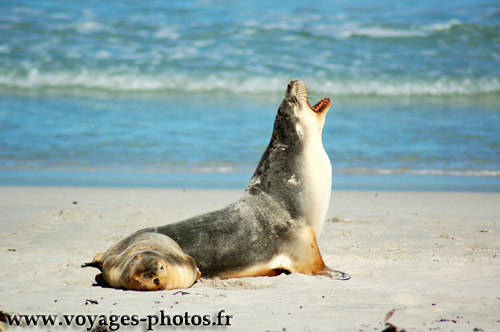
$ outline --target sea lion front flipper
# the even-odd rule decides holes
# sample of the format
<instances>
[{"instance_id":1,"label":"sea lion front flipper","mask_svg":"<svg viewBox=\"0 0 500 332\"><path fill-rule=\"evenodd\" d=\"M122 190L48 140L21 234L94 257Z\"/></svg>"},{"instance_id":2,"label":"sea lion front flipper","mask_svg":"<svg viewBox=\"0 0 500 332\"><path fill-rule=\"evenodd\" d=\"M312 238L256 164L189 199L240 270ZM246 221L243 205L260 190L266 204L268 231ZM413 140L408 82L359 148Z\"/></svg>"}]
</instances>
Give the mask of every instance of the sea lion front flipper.
<instances>
[{"instance_id":1,"label":"sea lion front flipper","mask_svg":"<svg viewBox=\"0 0 500 332\"><path fill-rule=\"evenodd\" d=\"M289 271L292 273L301 273L311 275L315 275L319 274L327 268L321 256L314 231L310 227L307 227L297 230L292 243L286 253L290 260L282 263L281 268Z\"/></svg>"},{"instance_id":2,"label":"sea lion front flipper","mask_svg":"<svg viewBox=\"0 0 500 332\"><path fill-rule=\"evenodd\" d=\"M309 226L301 230L298 234L298 238L295 238L294 245L289 255L291 259L289 262L282 264L281 268L282 268L291 272L297 272L312 275L319 275L326 276L332 279L343 280L349 280L351 277L346 273L328 268L323 261L316 239L315 233Z\"/></svg>"},{"instance_id":3,"label":"sea lion front flipper","mask_svg":"<svg viewBox=\"0 0 500 332\"><path fill-rule=\"evenodd\" d=\"M336 270L331 269L325 266L325 268L317 274L320 275L325 276L331 278L331 279L342 280L348 280L352 277L349 274Z\"/></svg>"}]
</instances>

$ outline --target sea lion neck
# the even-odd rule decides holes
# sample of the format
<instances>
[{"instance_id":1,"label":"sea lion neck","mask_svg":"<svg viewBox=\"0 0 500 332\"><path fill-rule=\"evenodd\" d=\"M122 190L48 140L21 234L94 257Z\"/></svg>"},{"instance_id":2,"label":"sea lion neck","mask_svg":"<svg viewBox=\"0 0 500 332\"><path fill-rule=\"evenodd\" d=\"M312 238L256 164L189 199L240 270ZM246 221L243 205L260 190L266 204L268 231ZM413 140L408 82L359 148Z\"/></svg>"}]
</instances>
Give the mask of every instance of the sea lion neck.
<instances>
[{"instance_id":1,"label":"sea lion neck","mask_svg":"<svg viewBox=\"0 0 500 332\"><path fill-rule=\"evenodd\" d=\"M301 182L303 178L303 161L302 154L304 147L304 141L297 132L297 120L294 116L294 112L290 108L294 106L284 100L281 105L277 113L271 139L259 162L257 167L246 189L246 193L252 195L258 195L262 193L275 197L279 197L290 192L290 185L289 180ZM293 216L295 209L301 210L300 195L297 195L291 207L287 207Z\"/></svg>"}]
</instances>

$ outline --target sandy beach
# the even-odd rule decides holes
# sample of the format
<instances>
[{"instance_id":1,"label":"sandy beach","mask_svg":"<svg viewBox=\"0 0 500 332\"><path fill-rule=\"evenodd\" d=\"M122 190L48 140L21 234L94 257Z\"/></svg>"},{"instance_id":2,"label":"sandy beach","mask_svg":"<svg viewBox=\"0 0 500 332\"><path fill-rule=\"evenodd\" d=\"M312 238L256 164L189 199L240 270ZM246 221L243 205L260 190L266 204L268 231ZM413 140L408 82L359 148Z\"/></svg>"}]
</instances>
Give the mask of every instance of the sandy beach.
<instances>
[{"instance_id":1,"label":"sandy beach","mask_svg":"<svg viewBox=\"0 0 500 332\"><path fill-rule=\"evenodd\" d=\"M221 207L237 199L242 192L234 190L132 189L41 187L0 187L0 261L0 310L13 316L27 314L59 315L57 326L44 326L39 322L37 331L89 330L98 326L81 317L68 328L61 315L134 316L145 318L136 329L170 330L283 331L382 331L388 313L394 310L388 321L398 328L410 331L438 330L443 331L496 331L500 329L500 194L401 192L333 192L327 220L319 244L327 266L349 273L353 278L347 282L296 274L268 277L221 280L202 279L189 289L152 292L125 291L92 286L97 269L79 267L98 252L103 251L128 234L144 227L174 222L199 213ZM216 326L166 326L152 325L155 319L147 317L162 314L171 316L209 316L213 319L228 316L230 325ZM9 331L25 329L3 325Z\"/></svg>"},{"instance_id":2,"label":"sandy beach","mask_svg":"<svg viewBox=\"0 0 500 332\"><path fill-rule=\"evenodd\" d=\"M499 332L500 324L500 0L435 2L431 1L237 1L118 1L2 0L0 15L0 331L117 331L344 332L440 331ZM280 191L291 216L306 216L314 226L325 216L326 196L333 189L326 221L317 242L327 267L350 274L350 281L298 274L223 280L202 278L188 289L151 292L126 291L93 285L98 269L81 266L137 230L172 223L219 208L239 199L252 176L267 192ZM231 243L255 243L273 250L279 222L261 229L258 220L284 220L271 203L250 228ZM256 261L264 257L254 248L241 251L228 250L233 264L236 257ZM202 240L233 249L225 240L211 233ZM301 258L306 250L291 241L284 244ZM275 255L273 261L285 266L290 257ZM198 253L224 261L203 247ZM240 210L264 206L260 201ZM290 195L304 199L290 204Z\"/></svg>"}]
</instances>

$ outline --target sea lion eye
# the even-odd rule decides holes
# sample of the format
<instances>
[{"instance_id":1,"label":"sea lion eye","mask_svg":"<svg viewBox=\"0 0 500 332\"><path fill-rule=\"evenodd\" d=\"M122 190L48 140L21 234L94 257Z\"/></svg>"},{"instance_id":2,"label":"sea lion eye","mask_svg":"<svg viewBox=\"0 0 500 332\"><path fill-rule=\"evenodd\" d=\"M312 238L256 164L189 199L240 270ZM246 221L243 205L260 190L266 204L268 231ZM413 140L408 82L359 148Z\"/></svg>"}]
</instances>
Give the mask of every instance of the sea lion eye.
<instances>
[{"instance_id":1,"label":"sea lion eye","mask_svg":"<svg viewBox=\"0 0 500 332\"><path fill-rule=\"evenodd\" d=\"M160 270L163 270L164 268L162 264L160 267Z\"/></svg>"},{"instance_id":2,"label":"sea lion eye","mask_svg":"<svg viewBox=\"0 0 500 332\"><path fill-rule=\"evenodd\" d=\"M155 278L153 281L156 286L159 286L160 282L159 278Z\"/></svg>"}]
</instances>

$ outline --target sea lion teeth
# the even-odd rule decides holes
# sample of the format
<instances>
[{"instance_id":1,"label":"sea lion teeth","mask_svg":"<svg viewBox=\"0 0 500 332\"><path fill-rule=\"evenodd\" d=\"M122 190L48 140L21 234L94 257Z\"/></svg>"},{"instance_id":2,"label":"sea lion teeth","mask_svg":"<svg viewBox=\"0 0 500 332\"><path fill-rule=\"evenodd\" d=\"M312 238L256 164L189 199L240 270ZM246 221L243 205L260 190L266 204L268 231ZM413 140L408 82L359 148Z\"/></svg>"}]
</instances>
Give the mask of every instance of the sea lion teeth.
<instances>
[{"instance_id":1,"label":"sea lion teeth","mask_svg":"<svg viewBox=\"0 0 500 332\"><path fill-rule=\"evenodd\" d=\"M328 104L330 101L330 99L328 98L324 98L321 100L316 104L312 107L311 108L314 112L321 113L324 106Z\"/></svg>"}]
</instances>

